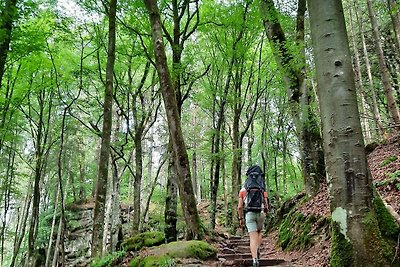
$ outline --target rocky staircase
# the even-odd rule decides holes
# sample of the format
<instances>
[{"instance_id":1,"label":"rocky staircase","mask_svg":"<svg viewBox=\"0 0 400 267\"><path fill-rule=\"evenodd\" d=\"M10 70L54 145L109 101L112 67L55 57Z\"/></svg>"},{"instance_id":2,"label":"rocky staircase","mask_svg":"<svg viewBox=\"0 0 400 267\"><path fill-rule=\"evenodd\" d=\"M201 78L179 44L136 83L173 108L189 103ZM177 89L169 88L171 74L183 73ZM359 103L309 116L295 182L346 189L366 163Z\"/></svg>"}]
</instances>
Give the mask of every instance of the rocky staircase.
<instances>
[{"instance_id":1,"label":"rocky staircase","mask_svg":"<svg viewBox=\"0 0 400 267\"><path fill-rule=\"evenodd\" d=\"M222 264L222 266L232 266L237 267L252 266L252 257L250 251L250 242L248 237L232 236L220 245L218 256L219 260ZM291 267L300 267L293 264L282 259L269 258L267 253L263 250L263 244L260 251L261 255L259 261L260 266L268 266Z\"/></svg>"}]
</instances>

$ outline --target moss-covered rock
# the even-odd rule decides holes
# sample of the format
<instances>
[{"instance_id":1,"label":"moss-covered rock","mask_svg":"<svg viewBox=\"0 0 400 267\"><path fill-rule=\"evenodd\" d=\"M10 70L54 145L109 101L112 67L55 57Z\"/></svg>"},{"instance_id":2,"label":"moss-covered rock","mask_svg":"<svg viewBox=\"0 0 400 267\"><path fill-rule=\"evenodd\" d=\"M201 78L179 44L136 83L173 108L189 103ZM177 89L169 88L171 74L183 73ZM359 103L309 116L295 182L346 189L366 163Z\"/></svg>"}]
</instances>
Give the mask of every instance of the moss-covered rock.
<instances>
[{"instance_id":1,"label":"moss-covered rock","mask_svg":"<svg viewBox=\"0 0 400 267\"><path fill-rule=\"evenodd\" d=\"M91 267L105 267L118 266L121 261L126 257L126 252L124 251L119 251L109 254L108 254L102 258L94 260L92 264L91 263Z\"/></svg>"},{"instance_id":2,"label":"moss-covered rock","mask_svg":"<svg viewBox=\"0 0 400 267\"><path fill-rule=\"evenodd\" d=\"M137 251L144 247L148 247L157 246L162 244L165 243L165 238L164 233L160 232L146 232L134 236L124 241L122 244L123 249L127 251Z\"/></svg>"},{"instance_id":3,"label":"moss-covered rock","mask_svg":"<svg viewBox=\"0 0 400 267\"><path fill-rule=\"evenodd\" d=\"M284 249L292 250L295 249L304 249L310 247L313 243L316 232L313 233L313 224L316 224L317 220L316 217L311 215L306 217L302 213L298 212L290 212L283 220L279 228L278 237L278 244Z\"/></svg>"},{"instance_id":4,"label":"moss-covered rock","mask_svg":"<svg viewBox=\"0 0 400 267\"><path fill-rule=\"evenodd\" d=\"M129 267L170 267L175 266L175 262L173 258L167 255L162 255L164 256L148 256L144 258L140 256L139 256L135 258L129 263Z\"/></svg>"},{"instance_id":5,"label":"moss-covered rock","mask_svg":"<svg viewBox=\"0 0 400 267\"><path fill-rule=\"evenodd\" d=\"M175 259L180 259L193 258L201 260L206 260L215 257L217 253L217 249L211 245L203 241L191 240L193 241L181 241L173 242L156 247L146 250L146 255L142 255L137 257L130 262L130 267L148 267L152 266L159 267L170 266L174 266Z\"/></svg>"}]
</instances>

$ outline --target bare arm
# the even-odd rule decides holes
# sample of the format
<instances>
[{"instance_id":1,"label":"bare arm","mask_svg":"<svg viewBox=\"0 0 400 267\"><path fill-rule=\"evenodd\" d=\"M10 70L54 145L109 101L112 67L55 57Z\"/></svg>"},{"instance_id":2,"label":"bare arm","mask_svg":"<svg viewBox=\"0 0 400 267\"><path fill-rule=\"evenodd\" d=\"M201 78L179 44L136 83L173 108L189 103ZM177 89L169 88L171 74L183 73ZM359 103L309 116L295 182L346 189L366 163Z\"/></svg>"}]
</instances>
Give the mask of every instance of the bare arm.
<instances>
[{"instance_id":1,"label":"bare arm","mask_svg":"<svg viewBox=\"0 0 400 267\"><path fill-rule=\"evenodd\" d=\"M244 217L243 210L243 198L241 197L239 197L238 206L238 215L239 219Z\"/></svg>"}]
</instances>

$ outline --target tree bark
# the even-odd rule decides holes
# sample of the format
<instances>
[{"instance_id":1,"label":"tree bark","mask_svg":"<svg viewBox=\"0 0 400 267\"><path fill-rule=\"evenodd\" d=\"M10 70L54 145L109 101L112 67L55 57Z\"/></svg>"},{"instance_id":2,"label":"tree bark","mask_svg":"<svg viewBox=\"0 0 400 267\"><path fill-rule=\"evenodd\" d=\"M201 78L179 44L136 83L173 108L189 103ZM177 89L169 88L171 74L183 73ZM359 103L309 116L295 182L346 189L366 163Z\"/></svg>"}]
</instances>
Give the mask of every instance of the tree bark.
<instances>
[{"instance_id":1,"label":"tree bark","mask_svg":"<svg viewBox=\"0 0 400 267\"><path fill-rule=\"evenodd\" d=\"M391 19L395 35L397 50L399 54L400 51L400 8L398 5L398 1L396 0L387 0L389 9L389 12Z\"/></svg>"},{"instance_id":2,"label":"tree bark","mask_svg":"<svg viewBox=\"0 0 400 267\"><path fill-rule=\"evenodd\" d=\"M372 141L371 131L369 123L367 116L367 97L364 88L362 80L362 76L360 58L358 49L356 41L353 20L352 12L350 7L349 11L350 19L349 18L350 24L350 28L354 54L354 68L356 87L360 93L361 105L361 111L362 117L361 117L363 129L363 133L364 139L367 144Z\"/></svg>"},{"instance_id":3,"label":"tree bark","mask_svg":"<svg viewBox=\"0 0 400 267\"><path fill-rule=\"evenodd\" d=\"M296 62L296 56L288 48L288 41L278 19L278 13L272 0L262 0L260 3L260 9L266 33L274 52L275 58L285 82L290 102L290 106L293 119L296 126L296 131L300 142L300 150L302 162L302 171L306 193L310 196L315 195L319 190L319 184L325 180L325 170L322 146L322 141L315 113L312 110L310 104L310 95L309 90L306 85L305 68L305 58L303 46L304 40L304 15L306 7L306 0L300 0L298 6L297 29L297 46L302 55L300 59L301 64Z\"/></svg>"},{"instance_id":4,"label":"tree bark","mask_svg":"<svg viewBox=\"0 0 400 267\"><path fill-rule=\"evenodd\" d=\"M5 7L3 11L0 16L0 36L3 36L0 39L0 90L1 90L3 75L4 77L5 65L6 62L11 40L11 36L13 27L13 23L16 18L17 12L17 0L5 0Z\"/></svg>"},{"instance_id":5,"label":"tree bark","mask_svg":"<svg viewBox=\"0 0 400 267\"><path fill-rule=\"evenodd\" d=\"M164 44L163 45L162 25L159 11L156 0L143 0L149 13L149 17L152 31L152 36L154 47L154 52L158 74L166 112L168 124L177 175L182 208L187 227L187 239L195 239L203 237L203 230L197 210L196 200L195 200L190 172L189 159L187 153L186 147L182 132L178 106L175 92L168 67Z\"/></svg>"},{"instance_id":6,"label":"tree bark","mask_svg":"<svg viewBox=\"0 0 400 267\"><path fill-rule=\"evenodd\" d=\"M316 0L308 0L312 41L314 50L322 124L330 201L330 207L332 215L333 236L331 266L374 266L383 262L382 253L378 237L380 233L377 225L376 216L372 208L372 182L368 168L357 104L355 84L342 5L340 0L327 0L323 2ZM347 253L342 253L345 248Z\"/></svg>"},{"instance_id":7,"label":"tree bark","mask_svg":"<svg viewBox=\"0 0 400 267\"><path fill-rule=\"evenodd\" d=\"M165 208L164 215L165 226L164 231L167 242L172 242L177 240L177 227L176 229L177 221L177 217L178 189L177 182L175 178L177 177L175 166L171 149L169 149L168 153L169 157L168 170L167 191L166 202ZM168 146L171 147L171 145Z\"/></svg>"},{"instance_id":8,"label":"tree bark","mask_svg":"<svg viewBox=\"0 0 400 267\"><path fill-rule=\"evenodd\" d=\"M371 0L367 0L368 9L370 20L372 27L373 37L379 65L382 81L383 86L386 97L389 112L393 121L396 130L400 132L400 114L393 93L393 89L391 85L390 79L390 75L386 64L382 47L381 42L380 43L381 38L377 21L372 1Z\"/></svg>"},{"instance_id":9,"label":"tree bark","mask_svg":"<svg viewBox=\"0 0 400 267\"><path fill-rule=\"evenodd\" d=\"M95 205L94 210L91 255L92 257L101 256L103 250L102 245L104 225L104 219L106 198L107 190L108 170L110 154L110 147L112 123L113 78L113 74L115 58L116 25L116 10L117 0L110 0L107 14L109 19L109 30L107 59L106 78L103 113L103 121L102 138L98 174L95 195Z\"/></svg>"},{"instance_id":10,"label":"tree bark","mask_svg":"<svg viewBox=\"0 0 400 267\"><path fill-rule=\"evenodd\" d=\"M372 72L371 64L369 58L369 53L367 47L363 29L363 24L358 7L357 1L353 2L358 25L362 44L365 61L365 66L366 66L369 88L371 94L372 106L372 111L374 119L378 132L378 137L385 137L386 133L385 129L384 129L383 125L378 106L377 99Z\"/></svg>"}]
</instances>

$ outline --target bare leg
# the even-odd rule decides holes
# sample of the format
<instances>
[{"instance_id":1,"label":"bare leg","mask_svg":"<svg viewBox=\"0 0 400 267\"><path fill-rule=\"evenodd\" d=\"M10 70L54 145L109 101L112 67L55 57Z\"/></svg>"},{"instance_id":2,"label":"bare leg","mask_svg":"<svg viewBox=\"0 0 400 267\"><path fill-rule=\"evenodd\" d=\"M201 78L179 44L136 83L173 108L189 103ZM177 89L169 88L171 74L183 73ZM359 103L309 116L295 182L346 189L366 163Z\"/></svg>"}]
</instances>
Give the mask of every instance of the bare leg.
<instances>
[{"instance_id":1,"label":"bare leg","mask_svg":"<svg viewBox=\"0 0 400 267\"><path fill-rule=\"evenodd\" d=\"M259 235L257 231L254 231L249 233L250 241L250 248L253 260L257 258L257 249L259 245Z\"/></svg>"},{"instance_id":2,"label":"bare leg","mask_svg":"<svg viewBox=\"0 0 400 267\"><path fill-rule=\"evenodd\" d=\"M257 249L261 254L260 248L261 250L262 238L262 232L260 231L256 232L258 233L257 240L258 240ZM256 255L259 256L256 258L260 258L260 255Z\"/></svg>"}]
</instances>

